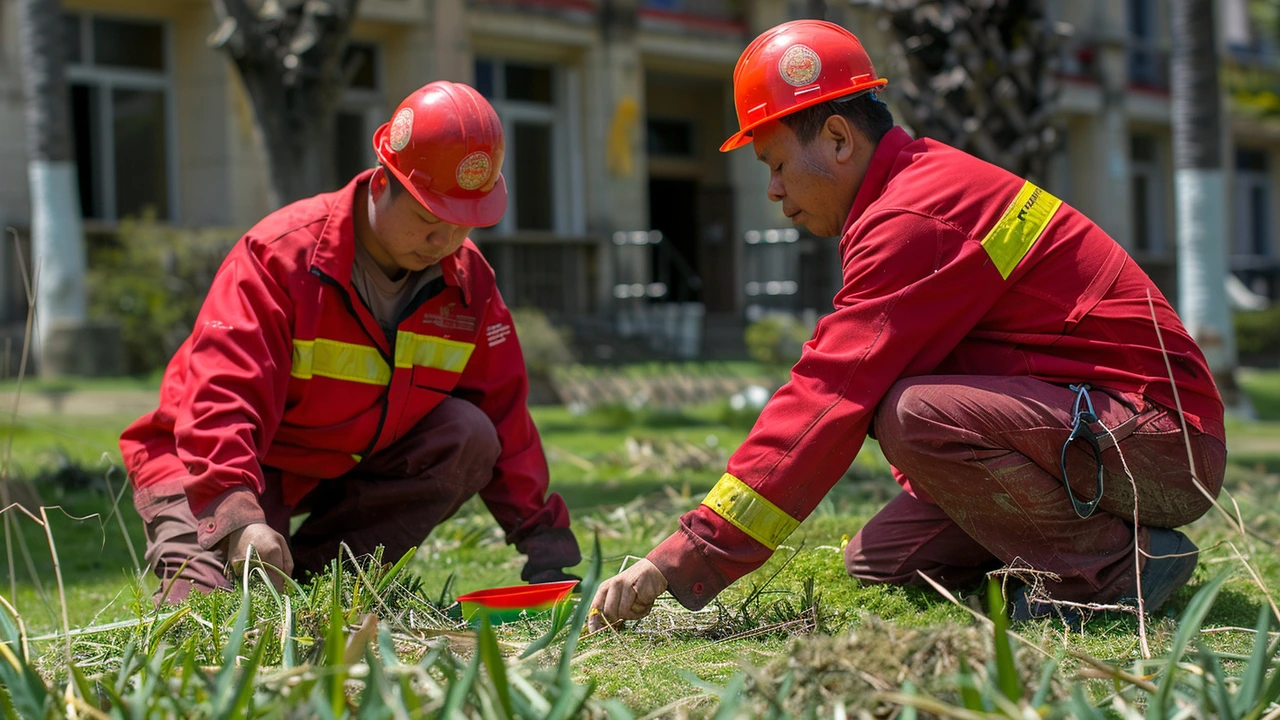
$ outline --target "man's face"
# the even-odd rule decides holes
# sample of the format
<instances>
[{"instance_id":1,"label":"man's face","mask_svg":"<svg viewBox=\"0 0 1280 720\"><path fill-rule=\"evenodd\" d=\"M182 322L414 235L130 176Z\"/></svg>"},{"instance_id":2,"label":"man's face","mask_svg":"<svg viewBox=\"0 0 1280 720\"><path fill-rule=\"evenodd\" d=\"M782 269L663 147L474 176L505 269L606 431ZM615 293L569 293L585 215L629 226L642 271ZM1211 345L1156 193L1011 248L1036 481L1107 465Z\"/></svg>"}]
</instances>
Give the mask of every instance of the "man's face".
<instances>
[{"instance_id":1,"label":"man's face","mask_svg":"<svg viewBox=\"0 0 1280 720\"><path fill-rule=\"evenodd\" d=\"M399 189L396 193L388 187L375 197L371 194L370 222L380 253L371 248L370 252L383 267L392 263L405 270L416 272L435 264L458 250L471 231L471 227L453 225L438 218L417 201L406 189Z\"/></svg>"},{"instance_id":2,"label":"man's face","mask_svg":"<svg viewBox=\"0 0 1280 720\"><path fill-rule=\"evenodd\" d=\"M775 121L755 130L753 143L758 159L769 167L770 177L768 196L771 201L781 202L784 214L796 225L802 225L816 235L829 238L839 235L851 209L857 187L850 188L838 161L839 147L826 132L821 132L807 144L803 144L792 130L780 122Z\"/></svg>"}]
</instances>

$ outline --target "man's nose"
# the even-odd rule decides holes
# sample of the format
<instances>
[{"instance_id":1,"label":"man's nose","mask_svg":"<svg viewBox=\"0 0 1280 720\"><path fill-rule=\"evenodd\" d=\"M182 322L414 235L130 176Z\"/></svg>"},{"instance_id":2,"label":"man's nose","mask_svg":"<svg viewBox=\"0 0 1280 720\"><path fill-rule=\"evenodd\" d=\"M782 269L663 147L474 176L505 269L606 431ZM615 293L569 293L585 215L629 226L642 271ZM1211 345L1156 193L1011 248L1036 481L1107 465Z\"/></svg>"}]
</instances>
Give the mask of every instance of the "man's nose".
<instances>
[{"instance_id":1,"label":"man's nose","mask_svg":"<svg viewBox=\"0 0 1280 720\"><path fill-rule=\"evenodd\" d=\"M771 176L767 192L768 198L774 202L779 202L785 197L785 193L781 179L775 176Z\"/></svg>"},{"instance_id":2,"label":"man's nose","mask_svg":"<svg viewBox=\"0 0 1280 720\"><path fill-rule=\"evenodd\" d=\"M448 246L452 241L458 230L457 226L446 226L433 229L427 236L427 243L433 246L442 247Z\"/></svg>"}]
</instances>

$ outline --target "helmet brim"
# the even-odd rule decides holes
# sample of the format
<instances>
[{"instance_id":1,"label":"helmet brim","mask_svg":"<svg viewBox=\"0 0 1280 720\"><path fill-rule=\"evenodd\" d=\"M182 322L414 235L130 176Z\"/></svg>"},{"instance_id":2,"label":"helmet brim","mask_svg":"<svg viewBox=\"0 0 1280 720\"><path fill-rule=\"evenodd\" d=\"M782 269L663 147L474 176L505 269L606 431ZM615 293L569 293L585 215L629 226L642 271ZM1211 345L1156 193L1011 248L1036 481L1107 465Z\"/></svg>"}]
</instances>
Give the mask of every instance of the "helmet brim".
<instances>
[{"instance_id":1,"label":"helmet brim","mask_svg":"<svg viewBox=\"0 0 1280 720\"><path fill-rule=\"evenodd\" d=\"M850 95L884 88L889 81L885 78L878 79L858 84L848 88L843 88L805 101L753 121L728 138L720 148L720 152L728 152L745 146L753 142L753 132L765 124L809 107Z\"/></svg>"}]
</instances>

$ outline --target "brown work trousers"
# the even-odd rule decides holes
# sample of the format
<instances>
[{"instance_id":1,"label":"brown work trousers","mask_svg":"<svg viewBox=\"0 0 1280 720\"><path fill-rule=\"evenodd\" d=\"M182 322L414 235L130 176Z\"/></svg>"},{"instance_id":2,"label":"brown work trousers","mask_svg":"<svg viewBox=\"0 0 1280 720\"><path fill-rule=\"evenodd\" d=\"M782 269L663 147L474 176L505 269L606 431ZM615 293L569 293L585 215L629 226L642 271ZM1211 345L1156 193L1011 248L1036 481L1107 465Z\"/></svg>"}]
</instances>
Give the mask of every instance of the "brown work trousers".
<instances>
[{"instance_id":1,"label":"brown work trousers","mask_svg":"<svg viewBox=\"0 0 1280 720\"><path fill-rule=\"evenodd\" d=\"M1105 472L1104 498L1089 519L1079 518L1061 480L1060 455L1073 423L1074 390L1025 377L925 376L898 381L879 405L873 427L884 454L926 501L905 492L891 501L857 533L844 552L848 573L867 582L925 586L918 571L949 587L973 586L988 571L1011 564L1052 572L1062 579L1045 585L1055 599L1083 602L1111 602L1136 595L1134 485L1137 490L1138 543L1147 550L1147 527L1172 528L1192 522L1211 508L1211 501L1193 484L1182 426L1175 412L1152 404L1139 414L1126 402L1095 389L1090 392L1098 418L1116 436L1101 439ZM1190 440L1197 476L1210 495L1218 495L1225 469L1226 447L1218 438L1190 430ZM1068 454L1068 476L1077 499L1094 498L1097 464L1085 443L1076 440ZM1125 474L1121 454L1134 480Z\"/></svg>"},{"instance_id":2,"label":"brown work trousers","mask_svg":"<svg viewBox=\"0 0 1280 720\"><path fill-rule=\"evenodd\" d=\"M356 557L372 553L378 545L384 546L384 559L394 560L423 542L430 532L491 481L501 448L494 426L485 414L472 403L449 397L415 426L412 431L382 451L369 456L345 475L322 482L295 506L284 505L279 470L263 467L267 487L260 499L268 524L288 539L296 578L324 570L340 553L340 543L345 543ZM144 522L147 540L146 559L162 582L156 598L180 602L193 587L201 591L231 587L225 571L229 562L224 549L203 550L197 540L197 526L183 490L181 477L135 490L135 505ZM290 518L303 512L310 513L290 538Z\"/></svg>"}]
</instances>

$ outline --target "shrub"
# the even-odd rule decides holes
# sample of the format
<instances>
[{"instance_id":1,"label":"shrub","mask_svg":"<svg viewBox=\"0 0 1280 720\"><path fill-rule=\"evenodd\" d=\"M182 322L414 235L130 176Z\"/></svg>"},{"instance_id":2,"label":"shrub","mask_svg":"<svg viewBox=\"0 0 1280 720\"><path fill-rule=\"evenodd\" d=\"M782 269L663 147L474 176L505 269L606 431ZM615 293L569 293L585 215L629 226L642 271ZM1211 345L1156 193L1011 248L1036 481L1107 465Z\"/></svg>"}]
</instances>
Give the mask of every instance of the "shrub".
<instances>
[{"instance_id":1,"label":"shrub","mask_svg":"<svg viewBox=\"0 0 1280 720\"><path fill-rule=\"evenodd\" d=\"M184 229L159 224L150 217L127 219L121 223L113 241L98 244L90 249L88 281L91 317L114 318L120 322L128 372L140 374L163 368L190 332L205 296L224 257L239 238L239 232L226 229Z\"/></svg>"},{"instance_id":2,"label":"shrub","mask_svg":"<svg viewBox=\"0 0 1280 720\"><path fill-rule=\"evenodd\" d=\"M1275 365L1280 362L1280 304L1267 310L1240 312L1234 313L1234 323L1238 350L1242 361L1253 364Z\"/></svg>"},{"instance_id":3,"label":"shrub","mask_svg":"<svg viewBox=\"0 0 1280 720\"><path fill-rule=\"evenodd\" d=\"M793 316L785 313L772 313L748 325L745 332L745 342L750 356L757 361L767 365L782 366L792 366L799 360L803 345L812 337L812 330Z\"/></svg>"},{"instance_id":4,"label":"shrub","mask_svg":"<svg viewBox=\"0 0 1280 720\"><path fill-rule=\"evenodd\" d=\"M574 355L571 349L571 333L568 328L555 326L540 309L533 308L514 308L511 312L521 346L524 354L526 366L530 374L548 378L554 368L574 363Z\"/></svg>"}]
</instances>

